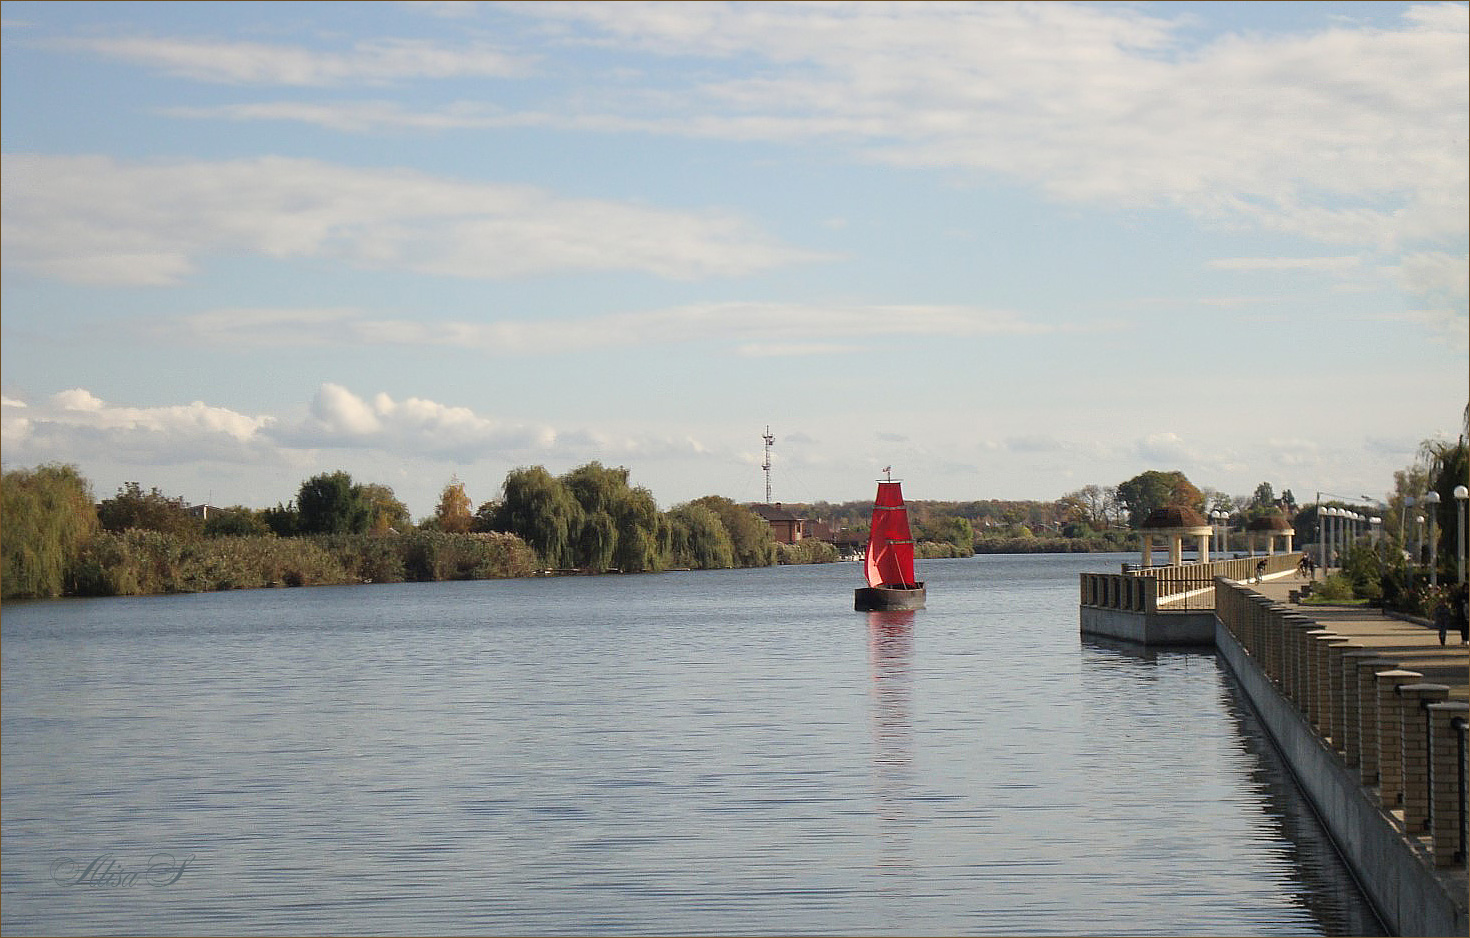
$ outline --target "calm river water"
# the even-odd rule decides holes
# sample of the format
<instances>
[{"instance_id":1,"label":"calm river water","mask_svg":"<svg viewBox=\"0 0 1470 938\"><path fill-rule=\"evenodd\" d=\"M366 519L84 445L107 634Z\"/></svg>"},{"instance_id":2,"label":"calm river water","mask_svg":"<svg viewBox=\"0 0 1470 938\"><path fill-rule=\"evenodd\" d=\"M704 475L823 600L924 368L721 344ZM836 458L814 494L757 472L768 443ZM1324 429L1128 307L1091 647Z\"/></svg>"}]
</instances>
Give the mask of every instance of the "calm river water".
<instances>
[{"instance_id":1,"label":"calm river water","mask_svg":"<svg viewBox=\"0 0 1470 938\"><path fill-rule=\"evenodd\" d=\"M1213 653L1148 653L1078 638L1077 572L1114 569L1121 556L1073 555L920 562L931 608L914 614L853 613L857 564L618 577L369 586L12 604L2 610L0 924L6 933L320 933L1367 934L1379 928Z\"/></svg>"}]
</instances>

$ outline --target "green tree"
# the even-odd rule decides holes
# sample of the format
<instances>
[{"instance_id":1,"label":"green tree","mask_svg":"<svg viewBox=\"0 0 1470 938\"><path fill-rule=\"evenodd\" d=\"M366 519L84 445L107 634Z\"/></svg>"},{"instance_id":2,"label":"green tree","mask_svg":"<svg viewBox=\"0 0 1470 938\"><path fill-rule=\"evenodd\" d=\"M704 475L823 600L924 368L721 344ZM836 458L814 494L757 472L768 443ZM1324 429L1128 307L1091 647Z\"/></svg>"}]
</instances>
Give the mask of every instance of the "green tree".
<instances>
[{"instance_id":1,"label":"green tree","mask_svg":"<svg viewBox=\"0 0 1470 938\"><path fill-rule=\"evenodd\" d=\"M278 502L273 508L266 508L261 511L261 519L272 533L280 537L290 537L301 533L301 517L294 501L284 505Z\"/></svg>"},{"instance_id":2,"label":"green tree","mask_svg":"<svg viewBox=\"0 0 1470 938\"><path fill-rule=\"evenodd\" d=\"M650 491L641 485L624 489L614 514L618 534L613 563L624 572L645 572L661 568L666 546L662 541L667 539L667 523L660 512Z\"/></svg>"},{"instance_id":3,"label":"green tree","mask_svg":"<svg viewBox=\"0 0 1470 938\"><path fill-rule=\"evenodd\" d=\"M211 511L204 523L204 534L211 537L226 536L253 536L269 534L271 530L259 512L243 506L232 506Z\"/></svg>"},{"instance_id":4,"label":"green tree","mask_svg":"<svg viewBox=\"0 0 1470 938\"><path fill-rule=\"evenodd\" d=\"M713 511L720 519L730 537L734 553L734 564L739 567L757 567L775 565L777 557L777 546L769 525L757 514L725 497L710 495L695 500L689 504L703 506Z\"/></svg>"},{"instance_id":5,"label":"green tree","mask_svg":"<svg viewBox=\"0 0 1470 938\"><path fill-rule=\"evenodd\" d=\"M473 520L472 503L465 491L464 484L456 478L452 478L442 491L440 500L435 511L435 518L437 529L450 533L466 533L470 530Z\"/></svg>"},{"instance_id":6,"label":"green tree","mask_svg":"<svg viewBox=\"0 0 1470 938\"><path fill-rule=\"evenodd\" d=\"M1270 483L1262 481L1256 488L1252 497L1249 507L1256 509L1267 509L1277 507L1273 488Z\"/></svg>"},{"instance_id":7,"label":"green tree","mask_svg":"<svg viewBox=\"0 0 1470 938\"><path fill-rule=\"evenodd\" d=\"M89 485L73 465L49 464L30 470L12 470L0 476L0 561L0 594L5 598L43 598L60 596L69 591L69 571L97 530L98 520Z\"/></svg>"},{"instance_id":8,"label":"green tree","mask_svg":"<svg viewBox=\"0 0 1470 938\"><path fill-rule=\"evenodd\" d=\"M137 482L128 482L118 489L117 495L101 502L97 509L98 519L103 529L116 533L131 529L151 530L173 535L192 536L203 532L203 520L191 513L181 497L166 497L155 487L145 494Z\"/></svg>"},{"instance_id":9,"label":"green tree","mask_svg":"<svg viewBox=\"0 0 1470 938\"><path fill-rule=\"evenodd\" d=\"M672 566L696 569L728 569L735 565L733 543L719 515L706 505L692 503L678 506L669 511L670 537L669 555Z\"/></svg>"},{"instance_id":10,"label":"green tree","mask_svg":"<svg viewBox=\"0 0 1470 938\"><path fill-rule=\"evenodd\" d=\"M411 515L406 505L397 498L392 488L382 484L372 483L360 485L360 496L369 506L370 514L368 528L369 533L384 534L391 531L406 532L412 527Z\"/></svg>"},{"instance_id":11,"label":"green tree","mask_svg":"<svg viewBox=\"0 0 1470 938\"><path fill-rule=\"evenodd\" d=\"M619 538L616 524L613 518L607 511L599 509L589 512L584 510L580 530L577 535L576 547L577 563L580 568L597 573L605 572L614 565L613 561Z\"/></svg>"},{"instance_id":12,"label":"green tree","mask_svg":"<svg viewBox=\"0 0 1470 938\"><path fill-rule=\"evenodd\" d=\"M500 530L496 527L500 510L500 503L495 501L485 501L478 506L471 524L471 531L477 533L487 533Z\"/></svg>"},{"instance_id":13,"label":"green tree","mask_svg":"<svg viewBox=\"0 0 1470 938\"><path fill-rule=\"evenodd\" d=\"M361 487L353 484L350 474L340 471L315 476L302 483L296 501L301 534L345 534L366 532L371 520L372 507L363 496Z\"/></svg>"},{"instance_id":14,"label":"green tree","mask_svg":"<svg viewBox=\"0 0 1470 938\"><path fill-rule=\"evenodd\" d=\"M1429 465L1430 488L1439 494L1440 500L1437 511L1437 525L1439 530L1437 562L1443 582L1452 582L1457 573L1457 516L1463 503L1454 498L1453 491L1458 486L1470 484L1470 458L1467 454L1467 439L1463 434L1455 443L1433 440L1424 442L1420 448Z\"/></svg>"},{"instance_id":15,"label":"green tree","mask_svg":"<svg viewBox=\"0 0 1470 938\"><path fill-rule=\"evenodd\" d=\"M1203 511L1203 496L1181 471L1164 472L1149 470L1122 483L1117 488L1117 499L1127 510L1129 527L1137 529L1155 508L1179 506L1192 508L1196 511Z\"/></svg>"},{"instance_id":16,"label":"green tree","mask_svg":"<svg viewBox=\"0 0 1470 938\"><path fill-rule=\"evenodd\" d=\"M564 484L541 466L517 468L508 473L503 484L503 495L496 522L496 530L516 534L537 553L543 563L556 568L570 568L576 566L576 540L581 530L583 512L576 499Z\"/></svg>"},{"instance_id":17,"label":"green tree","mask_svg":"<svg viewBox=\"0 0 1470 938\"><path fill-rule=\"evenodd\" d=\"M661 563L660 534L662 519L652 495L645 487L629 485L629 470L623 467L611 468L594 461L562 475L561 480L583 511L583 530L578 534L579 564L588 569L600 570L615 567L624 572L641 572L657 569Z\"/></svg>"}]
</instances>

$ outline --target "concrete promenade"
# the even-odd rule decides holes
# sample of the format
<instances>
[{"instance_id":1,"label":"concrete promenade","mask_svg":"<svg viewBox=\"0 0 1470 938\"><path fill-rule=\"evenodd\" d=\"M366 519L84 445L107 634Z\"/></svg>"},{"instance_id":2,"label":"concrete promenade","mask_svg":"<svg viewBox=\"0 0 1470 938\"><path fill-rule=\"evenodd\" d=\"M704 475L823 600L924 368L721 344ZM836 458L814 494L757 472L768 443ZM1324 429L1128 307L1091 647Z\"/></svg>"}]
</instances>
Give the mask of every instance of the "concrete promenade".
<instances>
[{"instance_id":1,"label":"concrete promenade","mask_svg":"<svg viewBox=\"0 0 1470 938\"><path fill-rule=\"evenodd\" d=\"M1470 648L1452 631L1441 646L1437 627L1363 607L1299 604L1291 599L1307 582L1293 573L1280 573L1262 583L1216 580L1216 647L1237 678L1355 875L1389 927L1397 934L1466 934L1470 887L1466 878L1466 715L1470 693Z\"/></svg>"}]
</instances>

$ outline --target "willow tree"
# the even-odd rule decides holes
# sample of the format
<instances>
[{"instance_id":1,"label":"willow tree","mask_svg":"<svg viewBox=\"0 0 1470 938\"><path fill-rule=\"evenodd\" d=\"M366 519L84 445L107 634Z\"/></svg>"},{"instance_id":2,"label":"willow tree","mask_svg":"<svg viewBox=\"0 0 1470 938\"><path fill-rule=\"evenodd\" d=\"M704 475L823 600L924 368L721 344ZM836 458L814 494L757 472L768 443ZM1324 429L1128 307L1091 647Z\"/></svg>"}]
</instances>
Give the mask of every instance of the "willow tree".
<instances>
[{"instance_id":1,"label":"willow tree","mask_svg":"<svg viewBox=\"0 0 1470 938\"><path fill-rule=\"evenodd\" d=\"M776 563L777 547L769 524L753 511L725 497L710 495L695 500L689 504L706 507L717 515L729 534L734 552L734 563L740 567L770 566Z\"/></svg>"},{"instance_id":2,"label":"willow tree","mask_svg":"<svg viewBox=\"0 0 1470 938\"><path fill-rule=\"evenodd\" d=\"M498 530L518 535L537 552L543 562L553 567L568 568L576 565L576 539L582 530L583 510L567 486L541 466L518 468L507 474L503 487L504 496L497 513L496 526Z\"/></svg>"},{"instance_id":3,"label":"willow tree","mask_svg":"<svg viewBox=\"0 0 1470 938\"><path fill-rule=\"evenodd\" d=\"M0 482L0 578L0 594L5 598L43 598L59 596L68 591L68 570L99 526L90 486L73 465L49 464L32 469L6 472Z\"/></svg>"},{"instance_id":4,"label":"willow tree","mask_svg":"<svg viewBox=\"0 0 1470 938\"><path fill-rule=\"evenodd\" d=\"M663 551L660 536L662 519L651 492L647 488L629 485L629 470L623 467L607 468L596 460L562 475L561 481L583 510L583 530L578 534L579 554L578 565L599 571L613 566L624 572L643 572L658 569Z\"/></svg>"},{"instance_id":5,"label":"willow tree","mask_svg":"<svg viewBox=\"0 0 1470 938\"><path fill-rule=\"evenodd\" d=\"M726 569L734 566L734 548L728 532L718 514L706 505L686 504L674 507L667 513L671 532L669 551L671 563L675 566L697 569Z\"/></svg>"}]
</instances>

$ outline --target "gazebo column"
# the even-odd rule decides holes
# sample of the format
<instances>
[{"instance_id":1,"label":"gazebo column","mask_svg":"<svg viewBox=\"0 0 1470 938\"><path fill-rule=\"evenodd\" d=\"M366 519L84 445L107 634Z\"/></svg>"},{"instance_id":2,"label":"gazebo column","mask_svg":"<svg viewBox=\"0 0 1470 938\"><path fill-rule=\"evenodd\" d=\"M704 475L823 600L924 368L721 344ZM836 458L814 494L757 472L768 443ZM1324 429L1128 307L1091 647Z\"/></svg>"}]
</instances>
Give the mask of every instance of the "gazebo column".
<instances>
[{"instance_id":1,"label":"gazebo column","mask_svg":"<svg viewBox=\"0 0 1470 938\"><path fill-rule=\"evenodd\" d=\"M1151 534L1145 533L1142 538L1141 568L1148 568L1151 564L1151 558L1153 547L1153 539Z\"/></svg>"},{"instance_id":2,"label":"gazebo column","mask_svg":"<svg viewBox=\"0 0 1470 938\"><path fill-rule=\"evenodd\" d=\"M1170 541L1170 566L1179 566L1182 562L1182 535L1176 534L1171 536Z\"/></svg>"},{"instance_id":3,"label":"gazebo column","mask_svg":"<svg viewBox=\"0 0 1470 938\"><path fill-rule=\"evenodd\" d=\"M1199 561L1206 563L1210 561L1210 534L1199 534L1198 540L1197 550Z\"/></svg>"}]
</instances>

